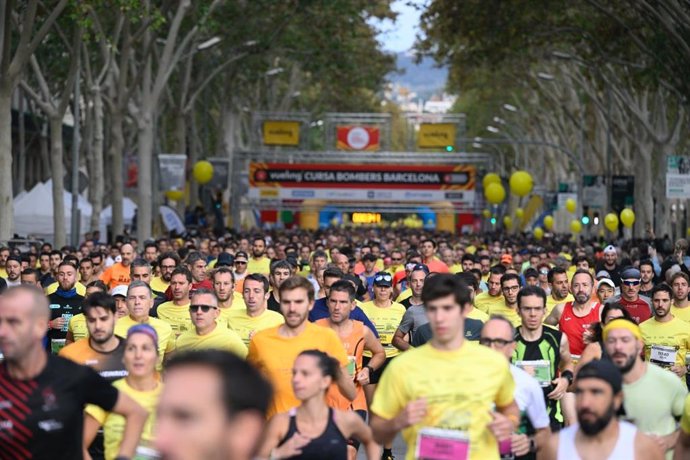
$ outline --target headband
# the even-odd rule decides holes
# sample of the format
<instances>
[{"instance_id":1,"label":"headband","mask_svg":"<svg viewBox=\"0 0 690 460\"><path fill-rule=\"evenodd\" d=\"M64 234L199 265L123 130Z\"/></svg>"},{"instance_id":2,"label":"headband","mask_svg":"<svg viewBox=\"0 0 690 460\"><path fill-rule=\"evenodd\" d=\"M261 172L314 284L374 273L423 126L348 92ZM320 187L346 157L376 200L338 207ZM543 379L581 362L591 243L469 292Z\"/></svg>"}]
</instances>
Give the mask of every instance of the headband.
<instances>
[{"instance_id":1,"label":"headband","mask_svg":"<svg viewBox=\"0 0 690 460\"><path fill-rule=\"evenodd\" d=\"M149 336L153 340L155 348L158 349L158 337L156 332L154 328L147 324L138 324L129 328L127 335L127 340L133 335L138 333L143 334Z\"/></svg>"},{"instance_id":2,"label":"headband","mask_svg":"<svg viewBox=\"0 0 690 460\"><path fill-rule=\"evenodd\" d=\"M616 329L625 329L631 332L638 340L642 340L642 336L641 331L638 325L626 319L619 319L621 318L610 321L603 329L602 334L604 340L606 340L611 330Z\"/></svg>"}]
</instances>

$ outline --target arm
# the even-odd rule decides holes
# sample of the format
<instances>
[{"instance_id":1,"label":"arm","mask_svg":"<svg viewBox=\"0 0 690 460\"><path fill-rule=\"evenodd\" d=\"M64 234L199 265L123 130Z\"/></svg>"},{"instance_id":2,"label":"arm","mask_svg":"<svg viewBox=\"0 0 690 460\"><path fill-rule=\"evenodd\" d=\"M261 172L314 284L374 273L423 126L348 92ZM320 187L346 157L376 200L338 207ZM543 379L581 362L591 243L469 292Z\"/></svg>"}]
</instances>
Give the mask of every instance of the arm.
<instances>
[{"instance_id":1,"label":"arm","mask_svg":"<svg viewBox=\"0 0 690 460\"><path fill-rule=\"evenodd\" d=\"M357 394L355 385L353 381L350 377L348 372L347 365L346 366L342 366L336 382L341 394L350 401L353 401L356 397Z\"/></svg>"},{"instance_id":2,"label":"arm","mask_svg":"<svg viewBox=\"0 0 690 460\"><path fill-rule=\"evenodd\" d=\"M575 369L575 376L579 372L580 368L589 362L596 360L601 358L602 352L600 344L598 342L592 343L586 346Z\"/></svg>"},{"instance_id":3,"label":"arm","mask_svg":"<svg viewBox=\"0 0 690 460\"><path fill-rule=\"evenodd\" d=\"M380 457L381 453L380 447L373 438L373 434L371 429L359 416L352 412L336 412L338 418L344 418L343 422L347 426L347 430L350 434L349 438L355 438L363 445L368 459L375 459Z\"/></svg>"},{"instance_id":4,"label":"arm","mask_svg":"<svg viewBox=\"0 0 690 460\"><path fill-rule=\"evenodd\" d=\"M510 438L519 425L520 415L519 409L516 402L514 400L509 404L502 407L496 407L496 411L491 413L492 420L488 425L489 429L498 441Z\"/></svg>"},{"instance_id":5,"label":"arm","mask_svg":"<svg viewBox=\"0 0 690 460\"><path fill-rule=\"evenodd\" d=\"M120 391L117 401L111 412L117 413L125 418L126 422L119 450L117 455L129 458L133 457L146 421L149 415L147 411L136 403L131 397Z\"/></svg>"},{"instance_id":6,"label":"arm","mask_svg":"<svg viewBox=\"0 0 690 460\"><path fill-rule=\"evenodd\" d=\"M83 453L84 459L92 459L88 451L89 447L92 443L96 437L98 430L102 425L94 417L87 413L85 413L84 416L83 439Z\"/></svg>"},{"instance_id":7,"label":"arm","mask_svg":"<svg viewBox=\"0 0 690 460\"><path fill-rule=\"evenodd\" d=\"M681 431L676 443L675 446L673 460L682 460L690 457L690 434Z\"/></svg>"},{"instance_id":8,"label":"arm","mask_svg":"<svg viewBox=\"0 0 690 460\"><path fill-rule=\"evenodd\" d=\"M402 332L399 327L396 331L392 340L392 345L398 349L402 351L406 351L410 348L410 344L404 340L406 334Z\"/></svg>"},{"instance_id":9,"label":"arm","mask_svg":"<svg viewBox=\"0 0 690 460\"><path fill-rule=\"evenodd\" d=\"M371 411L370 425L374 435L374 439L378 444L387 445L392 443L397 433L406 428L419 422L426 416L427 408L427 404L425 399L418 399L407 404L403 410L395 417L389 420L379 416L375 413Z\"/></svg>"},{"instance_id":10,"label":"arm","mask_svg":"<svg viewBox=\"0 0 690 460\"><path fill-rule=\"evenodd\" d=\"M539 447L537 458L539 460L554 460L557 458L557 454L559 441L559 437L558 432L546 439L546 443Z\"/></svg>"},{"instance_id":11,"label":"arm","mask_svg":"<svg viewBox=\"0 0 690 460\"><path fill-rule=\"evenodd\" d=\"M369 366L375 370L381 367L385 361L385 351L379 341L370 330L364 328L364 348L372 353L372 356L369 362ZM356 381L361 385L365 385L369 383L371 377L367 368L362 368L356 377Z\"/></svg>"},{"instance_id":12,"label":"arm","mask_svg":"<svg viewBox=\"0 0 690 460\"><path fill-rule=\"evenodd\" d=\"M560 363L559 367L561 374L566 371L573 372L573 366L569 348L569 343L566 335L562 333L559 352L560 354ZM547 395L548 398L553 399L561 399L570 385L570 380L562 376L554 379L552 382L555 386L554 390Z\"/></svg>"},{"instance_id":13,"label":"arm","mask_svg":"<svg viewBox=\"0 0 690 460\"><path fill-rule=\"evenodd\" d=\"M665 457L665 452L660 448L658 443L648 435L645 434L638 430L636 434L634 443L635 457L638 458L642 458L652 460L663 460Z\"/></svg>"},{"instance_id":14,"label":"arm","mask_svg":"<svg viewBox=\"0 0 690 460\"><path fill-rule=\"evenodd\" d=\"M564 306L564 304L557 304L554 308L546 319L545 319L544 323L553 326L557 326L560 320Z\"/></svg>"}]
</instances>

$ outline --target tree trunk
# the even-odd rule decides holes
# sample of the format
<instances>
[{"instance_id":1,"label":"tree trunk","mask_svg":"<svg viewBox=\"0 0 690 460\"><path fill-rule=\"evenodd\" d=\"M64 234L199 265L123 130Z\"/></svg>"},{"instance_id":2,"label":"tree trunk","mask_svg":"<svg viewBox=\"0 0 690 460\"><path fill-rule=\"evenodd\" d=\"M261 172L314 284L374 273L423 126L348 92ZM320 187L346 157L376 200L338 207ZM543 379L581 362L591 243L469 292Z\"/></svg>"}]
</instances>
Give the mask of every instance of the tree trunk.
<instances>
[{"instance_id":1,"label":"tree trunk","mask_svg":"<svg viewBox=\"0 0 690 460\"><path fill-rule=\"evenodd\" d=\"M153 116L148 107L142 106L139 116L138 141L139 170L138 171L138 198L137 229L137 239L142 242L152 237L152 187L151 183L152 173L152 156L154 140L154 135Z\"/></svg>"},{"instance_id":2,"label":"tree trunk","mask_svg":"<svg viewBox=\"0 0 690 460\"><path fill-rule=\"evenodd\" d=\"M22 90L19 87L18 91L19 99L19 105L18 109L19 114L18 121L19 147L18 145L18 163L15 188L16 193L19 193L25 190L26 178L26 157L27 153L26 142L25 115L25 109L26 101Z\"/></svg>"},{"instance_id":3,"label":"tree trunk","mask_svg":"<svg viewBox=\"0 0 690 460\"><path fill-rule=\"evenodd\" d=\"M65 217L64 196L63 194L64 188L63 139L62 130L62 116L50 117L50 151L52 171L53 214L54 230L54 246L60 248L66 244L66 222Z\"/></svg>"},{"instance_id":4,"label":"tree trunk","mask_svg":"<svg viewBox=\"0 0 690 460\"><path fill-rule=\"evenodd\" d=\"M642 223L637 228L633 227L633 236L643 234L639 229L644 229L646 224L654 222L654 201L652 175L652 160L653 152L649 151L654 147L648 143L639 143L638 148L648 150L645 152L638 151L637 159L634 163L635 182L634 199L634 204L633 208L636 214L636 220Z\"/></svg>"},{"instance_id":5,"label":"tree trunk","mask_svg":"<svg viewBox=\"0 0 690 460\"><path fill-rule=\"evenodd\" d=\"M125 145L123 127L124 115L117 109L113 109L110 114L111 136L111 141L109 151L109 156L111 161L112 199L112 232L113 236L124 234L123 202L124 192L123 157L123 152ZM141 180L141 174L139 174L139 180ZM103 235L104 238L108 235Z\"/></svg>"},{"instance_id":6,"label":"tree trunk","mask_svg":"<svg viewBox=\"0 0 690 460\"><path fill-rule=\"evenodd\" d=\"M93 95L93 145L91 150L92 160L92 169L89 174L90 178L90 188L89 195L91 202L93 213L91 219L90 226L92 231L98 230L100 222L100 215L103 208L104 190L104 167L103 163L104 155L104 126L103 121L104 117L103 102L102 95L99 88L94 88Z\"/></svg>"},{"instance_id":7,"label":"tree trunk","mask_svg":"<svg viewBox=\"0 0 690 460\"><path fill-rule=\"evenodd\" d=\"M14 229L13 213L12 172L12 153L11 106L12 86L5 81L0 84L0 241L4 241L12 238Z\"/></svg>"}]
</instances>

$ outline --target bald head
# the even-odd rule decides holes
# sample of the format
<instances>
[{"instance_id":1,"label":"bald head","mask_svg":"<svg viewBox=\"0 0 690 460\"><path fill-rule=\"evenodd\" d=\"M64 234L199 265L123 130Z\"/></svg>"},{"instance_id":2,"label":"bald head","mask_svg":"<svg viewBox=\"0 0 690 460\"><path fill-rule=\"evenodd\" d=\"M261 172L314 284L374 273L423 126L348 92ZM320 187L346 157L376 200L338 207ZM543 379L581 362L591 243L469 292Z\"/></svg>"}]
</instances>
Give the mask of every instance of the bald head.
<instances>
[{"instance_id":1,"label":"bald head","mask_svg":"<svg viewBox=\"0 0 690 460\"><path fill-rule=\"evenodd\" d=\"M0 298L2 301L15 302L21 302L31 314L34 319L41 320L45 319L47 321L50 317L50 310L47 298L42 290L36 286L32 285L19 285L8 289Z\"/></svg>"},{"instance_id":2,"label":"bald head","mask_svg":"<svg viewBox=\"0 0 690 460\"><path fill-rule=\"evenodd\" d=\"M507 360L511 360L515 347L514 336L515 338L515 329L509 320L501 316L493 316L485 323L481 331L480 342L484 341L491 342L486 345L506 356Z\"/></svg>"}]
</instances>

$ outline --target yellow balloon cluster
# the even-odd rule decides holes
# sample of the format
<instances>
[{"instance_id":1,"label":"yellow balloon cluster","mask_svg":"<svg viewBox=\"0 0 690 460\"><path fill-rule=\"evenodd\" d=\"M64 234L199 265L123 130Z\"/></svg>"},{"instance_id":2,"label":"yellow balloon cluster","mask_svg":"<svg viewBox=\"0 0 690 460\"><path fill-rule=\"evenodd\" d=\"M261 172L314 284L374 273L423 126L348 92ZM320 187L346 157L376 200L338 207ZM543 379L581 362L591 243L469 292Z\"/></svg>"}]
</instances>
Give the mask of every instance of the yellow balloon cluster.
<instances>
[{"instance_id":1,"label":"yellow balloon cluster","mask_svg":"<svg viewBox=\"0 0 690 460\"><path fill-rule=\"evenodd\" d=\"M582 229L582 225L580 221L578 220L572 220L570 224L570 228L572 233L576 234L580 233Z\"/></svg>"},{"instance_id":2,"label":"yellow balloon cluster","mask_svg":"<svg viewBox=\"0 0 690 460\"><path fill-rule=\"evenodd\" d=\"M503 221L504 227L507 229L511 229L513 224L512 218L509 216L504 216Z\"/></svg>"},{"instance_id":3,"label":"yellow balloon cluster","mask_svg":"<svg viewBox=\"0 0 690 460\"><path fill-rule=\"evenodd\" d=\"M523 197L527 195L532 191L533 185L533 181L532 177L528 172L524 171L515 171L511 176L509 180L510 189L512 193L520 197Z\"/></svg>"},{"instance_id":4,"label":"yellow balloon cluster","mask_svg":"<svg viewBox=\"0 0 690 460\"><path fill-rule=\"evenodd\" d=\"M605 216L604 222L605 226L609 231L614 232L618 230L619 225L619 221L618 216L614 213L610 213Z\"/></svg>"},{"instance_id":5,"label":"yellow balloon cluster","mask_svg":"<svg viewBox=\"0 0 690 460\"><path fill-rule=\"evenodd\" d=\"M495 173L487 173L484 177L482 181L482 183L485 190L490 184L494 183L501 184L501 179L499 175Z\"/></svg>"},{"instance_id":6,"label":"yellow balloon cluster","mask_svg":"<svg viewBox=\"0 0 690 460\"><path fill-rule=\"evenodd\" d=\"M502 184L498 183L491 183L484 189L485 197L489 203L495 205L500 204L504 200L506 196L506 192Z\"/></svg>"},{"instance_id":7,"label":"yellow balloon cluster","mask_svg":"<svg viewBox=\"0 0 690 460\"><path fill-rule=\"evenodd\" d=\"M567 198L565 206L567 211L571 213L575 213L577 205L577 201L571 198Z\"/></svg>"},{"instance_id":8,"label":"yellow balloon cluster","mask_svg":"<svg viewBox=\"0 0 690 460\"><path fill-rule=\"evenodd\" d=\"M515 210L515 214L516 218L521 219L523 219L524 215L524 211L522 208L518 208Z\"/></svg>"},{"instance_id":9,"label":"yellow balloon cluster","mask_svg":"<svg viewBox=\"0 0 690 460\"><path fill-rule=\"evenodd\" d=\"M544 234L544 230L540 227L536 227L533 231L534 236L537 240L541 240L543 238Z\"/></svg>"},{"instance_id":10,"label":"yellow balloon cluster","mask_svg":"<svg viewBox=\"0 0 690 460\"><path fill-rule=\"evenodd\" d=\"M554 218L550 215L548 215L544 217L544 225L548 231L552 230L554 225Z\"/></svg>"}]
</instances>

